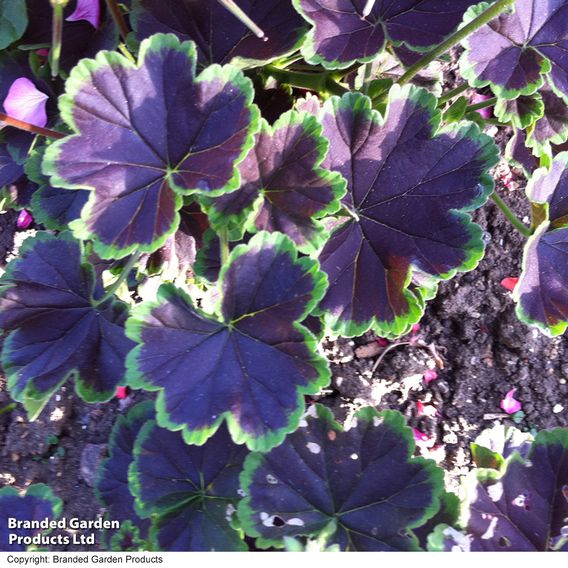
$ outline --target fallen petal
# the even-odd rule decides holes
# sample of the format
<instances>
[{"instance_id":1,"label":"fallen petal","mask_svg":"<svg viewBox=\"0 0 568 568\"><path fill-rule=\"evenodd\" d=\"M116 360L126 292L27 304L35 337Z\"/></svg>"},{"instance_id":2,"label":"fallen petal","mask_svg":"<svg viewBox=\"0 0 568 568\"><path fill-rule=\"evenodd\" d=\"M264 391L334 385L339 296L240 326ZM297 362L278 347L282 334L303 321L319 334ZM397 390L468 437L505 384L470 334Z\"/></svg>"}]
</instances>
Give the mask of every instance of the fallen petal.
<instances>
[{"instance_id":1,"label":"fallen petal","mask_svg":"<svg viewBox=\"0 0 568 568\"><path fill-rule=\"evenodd\" d=\"M500 402L500 406L502 410L503 410L508 414L513 414L521 410L522 406L521 402L515 399L514 395L517 389L512 389L506 393L504 399Z\"/></svg>"},{"instance_id":2,"label":"fallen petal","mask_svg":"<svg viewBox=\"0 0 568 568\"><path fill-rule=\"evenodd\" d=\"M16 225L18 229L23 230L27 229L31 224L33 222L33 218L31 214L26 210L22 209L19 214L17 220Z\"/></svg>"},{"instance_id":3,"label":"fallen petal","mask_svg":"<svg viewBox=\"0 0 568 568\"><path fill-rule=\"evenodd\" d=\"M22 77L15 80L12 84L4 101L3 106L5 111L9 116L23 121L39 127L43 127L47 124L46 105L48 95L38 90L32 81L25 77Z\"/></svg>"},{"instance_id":4,"label":"fallen petal","mask_svg":"<svg viewBox=\"0 0 568 568\"><path fill-rule=\"evenodd\" d=\"M84 20L90 23L95 29L99 29L100 19L100 0L77 0L76 8L70 16L66 18L66 21L75 21Z\"/></svg>"},{"instance_id":5,"label":"fallen petal","mask_svg":"<svg viewBox=\"0 0 568 568\"><path fill-rule=\"evenodd\" d=\"M117 389L116 394L116 398L121 399L126 399L128 395L128 387L126 386L118 386Z\"/></svg>"},{"instance_id":6,"label":"fallen petal","mask_svg":"<svg viewBox=\"0 0 568 568\"><path fill-rule=\"evenodd\" d=\"M431 437L423 432L416 428L413 428L413 433L416 444L419 448L425 449L429 449L435 447L436 440L434 436Z\"/></svg>"},{"instance_id":7,"label":"fallen petal","mask_svg":"<svg viewBox=\"0 0 568 568\"><path fill-rule=\"evenodd\" d=\"M434 370L428 370L423 374L423 378L427 385L428 384L432 381L437 379L438 375L436 371Z\"/></svg>"},{"instance_id":8,"label":"fallen petal","mask_svg":"<svg viewBox=\"0 0 568 568\"><path fill-rule=\"evenodd\" d=\"M429 436L418 429L417 428L413 428L413 432L415 441L418 442L425 442L429 440Z\"/></svg>"},{"instance_id":9,"label":"fallen petal","mask_svg":"<svg viewBox=\"0 0 568 568\"><path fill-rule=\"evenodd\" d=\"M513 277L507 277L509 278L505 278L500 282L501 286L508 290L512 292L515 288L519 280L519 278Z\"/></svg>"}]
</instances>

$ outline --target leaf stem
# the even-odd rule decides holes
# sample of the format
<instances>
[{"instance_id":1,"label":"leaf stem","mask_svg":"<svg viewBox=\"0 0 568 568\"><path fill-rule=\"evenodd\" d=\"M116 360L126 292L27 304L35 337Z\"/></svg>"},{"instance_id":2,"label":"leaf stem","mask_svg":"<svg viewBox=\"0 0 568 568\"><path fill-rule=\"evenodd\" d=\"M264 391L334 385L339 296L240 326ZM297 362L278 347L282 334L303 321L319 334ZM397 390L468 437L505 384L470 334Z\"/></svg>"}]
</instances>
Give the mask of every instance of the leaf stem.
<instances>
[{"instance_id":1,"label":"leaf stem","mask_svg":"<svg viewBox=\"0 0 568 568\"><path fill-rule=\"evenodd\" d=\"M130 31L119 6L117 0L106 0L107 6L117 26L122 39L126 42Z\"/></svg>"},{"instance_id":2,"label":"leaf stem","mask_svg":"<svg viewBox=\"0 0 568 568\"><path fill-rule=\"evenodd\" d=\"M511 125L507 123L504 123L494 118L487 118L489 119L484 119L485 124L494 125L500 127L510 127Z\"/></svg>"},{"instance_id":3,"label":"leaf stem","mask_svg":"<svg viewBox=\"0 0 568 568\"><path fill-rule=\"evenodd\" d=\"M435 60L459 43L476 30L494 19L498 16L506 9L514 4L516 0L498 0L476 18L460 29L413 65L401 76L397 83L401 85L407 84L417 74Z\"/></svg>"},{"instance_id":4,"label":"leaf stem","mask_svg":"<svg viewBox=\"0 0 568 568\"><path fill-rule=\"evenodd\" d=\"M220 244L220 254L221 266L225 266L227 262L229 255L229 245L228 232L227 228L221 228L218 233Z\"/></svg>"},{"instance_id":5,"label":"leaf stem","mask_svg":"<svg viewBox=\"0 0 568 568\"><path fill-rule=\"evenodd\" d=\"M482 109L493 106L497 103L497 97L494 97L472 105L467 106L466 108L466 112L476 111Z\"/></svg>"},{"instance_id":6,"label":"leaf stem","mask_svg":"<svg viewBox=\"0 0 568 568\"><path fill-rule=\"evenodd\" d=\"M136 264L139 260L142 254L140 251L131 255L127 263L124 267L121 273L117 279L104 294L103 297L96 302L95 307L103 304L113 296L120 286L128 276Z\"/></svg>"},{"instance_id":7,"label":"leaf stem","mask_svg":"<svg viewBox=\"0 0 568 568\"><path fill-rule=\"evenodd\" d=\"M265 41L268 39L264 32L233 0L217 0L221 5L229 11L247 27L260 39Z\"/></svg>"},{"instance_id":8,"label":"leaf stem","mask_svg":"<svg viewBox=\"0 0 568 568\"><path fill-rule=\"evenodd\" d=\"M443 95L438 99L439 103L438 102L438 107L442 107L446 103L452 99L458 96L469 88L469 86L467 83L463 83L463 84L449 91Z\"/></svg>"},{"instance_id":9,"label":"leaf stem","mask_svg":"<svg viewBox=\"0 0 568 568\"><path fill-rule=\"evenodd\" d=\"M320 93L328 93L340 96L349 91L345 88L334 80L329 72L319 73L312 73L295 71L280 69L272 65L267 65L265 69L267 73L282 83L299 88L306 89Z\"/></svg>"},{"instance_id":10,"label":"leaf stem","mask_svg":"<svg viewBox=\"0 0 568 568\"><path fill-rule=\"evenodd\" d=\"M532 231L522 222L495 191L492 192L491 197L496 204L500 209L516 230L526 237L530 237L532 235Z\"/></svg>"},{"instance_id":11,"label":"leaf stem","mask_svg":"<svg viewBox=\"0 0 568 568\"><path fill-rule=\"evenodd\" d=\"M364 79L362 91L365 94L367 94L369 89L369 81L372 75L373 66L373 62L370 62L365 64L364 71Z\"/></svg>"},{"instance_id":12,"label":"leaf stem","mask_svg":"<svg viewBox=\"0 0 568 568\"><path fill-rule=\"evenodd\" d=\"M59 65L62 45L63 25L63 11L69 0L50 0L53 11L52 26L52 47L50 55L51 73L52 78L56 78L59 73Z\"/></svg>"},{"instance_id":13,"label":"leaf stem","mask_svg":"<svg viewBox=\"0 0 568 568\"><path fill-rule=\"evenodd\" d=\"M0 123L2 122L9 126L11 126L24 131L56 139L60 139L66 136L64 133L41 127L32 124L12 117L0 111Z\"/></svg>"}]
</instances>

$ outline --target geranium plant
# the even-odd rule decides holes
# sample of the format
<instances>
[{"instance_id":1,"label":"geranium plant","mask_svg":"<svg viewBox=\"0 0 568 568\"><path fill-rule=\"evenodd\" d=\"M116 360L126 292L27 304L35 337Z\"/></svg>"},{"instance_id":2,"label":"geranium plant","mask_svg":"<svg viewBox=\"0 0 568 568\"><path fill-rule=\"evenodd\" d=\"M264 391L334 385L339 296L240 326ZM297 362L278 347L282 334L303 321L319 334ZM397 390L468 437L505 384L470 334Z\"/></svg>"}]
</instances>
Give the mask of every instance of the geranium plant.
<instances>
[{"instance_id":1,"label":"geranium plant","mask_svg":"<svg viewBox=\"0 0 568 568\"><path fill-rule=\"evenodd\" d=\"M538 434L528 456L500 457L501 470L479 471L469 519L450 527L456 500L444 492L443 473L432 461L414 457L413 433L399 413L364 408L348 426L337 423L328 408L313 405L306 415L306 398L330 384L331 370L319 345L323 337L356 337L369 331L390 340L406 335L419 320L440 283L479 265L487 239L471 215L491 198L526 240L522 273L513 293L519 319L553 337L568 328L568 155L557 148L568 139L568 0L540 3L535 0L399 0L264 0L133 0L126 6L113 0L51 0L40 7L25 1L0 2L0 183L4 206L25 211L26 227L35 227L0 280L1 361L11 397L36 419L57 389L72 378L78 395L90 403L110 401L120 385L143 391L148 400L117 420L96 483L97 497L122 528L105 536L109 549L242 550L255 538L257 547L303 547L301 538L343 550L424 550L429 532L431 548L446 548L451 536L480 549L565 549L566 466L540 466L546 452L561 461L566 450L565 431ZM492 172L501 154L486 128L495 124L516 129L506 155L526 170L533 222L525 225L496 192ZM495 509L511 506L491 494L517 490L521 468L528 470L528 493L545 467L548 495L539 506L537 538L527 536L529 528L482 524ZM445 92L436 77L420 77L437 60L461 44L461 84ZM57 517L60 503L41 486L20 497L5 491L0 496L24 509L36 502ZM465 95L483 87L493 92L470 105ZM269 92L278 88L282 110L276 114ZM496 119L475 112L493 106Z\"/></svg>"}]
</instances>

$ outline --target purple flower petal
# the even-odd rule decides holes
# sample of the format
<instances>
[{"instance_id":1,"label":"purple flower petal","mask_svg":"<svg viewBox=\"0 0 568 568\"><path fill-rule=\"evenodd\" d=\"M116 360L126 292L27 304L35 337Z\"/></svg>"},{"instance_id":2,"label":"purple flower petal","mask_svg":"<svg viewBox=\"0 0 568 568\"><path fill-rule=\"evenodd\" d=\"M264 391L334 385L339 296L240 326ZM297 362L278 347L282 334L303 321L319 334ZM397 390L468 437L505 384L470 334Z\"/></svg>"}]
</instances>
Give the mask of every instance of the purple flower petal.
<instances>
[{"instance_id":1,"label":"purple flower petal","mask_svg":"<svg viewBox=\"0 0 568 568\"><path fill-rule=\"evenodd\" d=\"M49 97L44 93L38 90L32 81L24 77L20 77L13 82L4 101L3 106L6 113L12 117L29 123L39 127L43 127L47 124L46 106L46 102Z\"/></svg>"},{"instance_id":2,"label":"purple flower petal","mask_svg":"<svg viewBox=\"0 0 568 568\"><path fill-rule=\"evenodd\" d=\"M483 94L475 93L471 99L471 103L476 104L484 102L490 99L491 97ZM493 111L492 112L493 106L489 107L486 107L482 109L478 109L476 112L481 115L482 119L488 119L492 117Z\"/></svg>"},{"instance_id":3,"label":"purple flower petal","mask_svg":"<svg viewBox=\"0 0 568 568\"><path fill-rule=\"evenodd\" d=\"M100 19L100 0L77 0L76 8L70 16L66 18L66 21L75 21L84 20L90 23L95 29L99 29Z\"/></svg>"},{"instance_id":4,"label":"purple flower petal","mask_svg":"<svg viewBox=\"0 0 568 568\"><path fill-rule=\"evenodd\" d=\"M513 414L521 410L522 406L521 402L515 399L514 396L516 389L512 389L506 393L505 397L500 403L500 407L508 414Z\"/></svg>"}]
</instances>

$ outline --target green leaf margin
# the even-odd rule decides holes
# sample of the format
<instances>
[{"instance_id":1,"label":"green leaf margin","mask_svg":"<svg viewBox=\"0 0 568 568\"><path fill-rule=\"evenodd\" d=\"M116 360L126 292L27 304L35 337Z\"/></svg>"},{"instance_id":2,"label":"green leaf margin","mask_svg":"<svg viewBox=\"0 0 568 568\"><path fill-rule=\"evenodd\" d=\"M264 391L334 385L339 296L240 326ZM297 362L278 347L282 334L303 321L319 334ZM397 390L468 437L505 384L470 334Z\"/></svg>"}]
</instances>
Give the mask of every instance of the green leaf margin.
<instances>
[{"instance_id":1,"label":"green leaf margin","mask_svg":"<svg viewBox=\"0 0 568 568\"><path fill-rule=\"evenodd\" d=\"M190 297L183 291L169 284L162 285L158 291L158 298L156 302L146 302L134 307L126 324L126 335L138 344L127 356L127 384L133 388L159 392L156 400L157 422L159 426L174 431L181 430L185 442L189 444L202 445L217 431L223 421L227 422L229 432L235 444L246 444L250 450L265 452L278 445L283 441L287 434L296 430L304 411L304 395L316 394L322 388L328 385L331 377L328 361L318 350L318 340L311 332L299 323L310 314L327 289L327 277L319 268L317 261L304 257L298 257L297 249L291 240L281 233L270 233L263 231L253 236L248 244L239 245L230 253L227 263L223 266L218 280L219 300L213 314L207 314L195 307ZM287 254L296 265L303 267L313 280L314 286L312 296L308 302L301 317L293 323L295 329L304 336L306 345L312 357L310 363L317 372L317 376L305 387L297 387L297 410L290 414L288 424L283 428L257 438L252 438L242 430L231 411L224 412L207 428L190 430L184 424L173 422L167 413L163 388L152 383L143 373L138 364L138 359L143 347L142 337L145 319L153 310L172 297L180 297L200 316L214 323L229 325L232 322L223 322L220 316L224 275L238 258L248 253L260 250L266 246L274 247L280 252Z\"/></svg>"},{"instance_id":2,"label":"green leaf margin","mask_svg":"<svg viewBox=\"0 0 568 568\"><path fill-rule=\"evenodd\" d=\"M252 81L236 68L229 66L211 65L196 76L196 47L193 41L180 42L175 34L155 34L141 43L137 65L118 52L100 51L94 59L83 59L73 69L65 84L66 92L59 99L60 118L76 133L50 145L46 151L43 163L43 173L51 178L52 186L68 189L90 189L92 193L82 211L81 218L69 224L77 238L84 240L93 239L95 251L104 259L121 258L138 251L151 253L163 246L168 238L175 232L180 222L179 210L183 204L183 196L192 195L203 191L196 188L186 188L176 185L173 181L174 168L164 171L163 179L174 193L176 202L176 211L172 223L167 231L147 244L137 243L124 247L118 247L100 242L96 234L87 227L94 205L96 188L67 182L59 176L56 164L63 145L74 138L82 135L73 118L74 99L80 92L84 84L90 81L98 70L105 67L112 67L132 70L141 68L144 64L146 55L150 53L159 53L163 48L176 50L186 56L191 67L196 83L218 80L232 83L244 93L251 116L251 123L240 156L234 161L233 176L224 187L207 194L211 196L224 194L237 189L240 184L240 176L237 165L243 160L254 145L254 135L259 128L260 112L257 106L253 104L254 92Z\"/></svg>"},{"instance_id":3,"label":"green leaf margin","mask_svg":"<svg viewBox=\"0 0 568 568\"><path fill-rule=\"evenodd\" d=\"M407 461L416 464L420 464L429 472L434 483L432 501L430 505L424 512L423 516L407 527L409 529L420 527L437 513L440 507L440 500L444 493L444 473L433 460L413 456L416 447L412 430L406 423L404 416L398 411L387 410L380 412L372 407L363 407L354 416L358 428L360 423L372 423L375 418L379 418L388 426L400 434L401 444L405 444L407 448ZM240 483L245 496L240 502L237 511L241 525L247 535L256 539L255 544L260 548L264 549L272 547L282 548L286 545L284 539L267 539L262 537L255 527L253 516L258 513L251 506L251 488L256 470L262 465L265 458L262 453L255 452L248 455L245 460L243 470L240 477ZM320 404L315 404L317 420L325 421L328 431L343 433L344 429L335 419L331 410ZM337 517L333 517L321 532L308 533L300 531L297 536L316 538L322 533L330 534L329 544L333 544L333 537L340 523ZM420 550L418 539L411 531L412 548L416 551ZM349 532L349 527L342 526L344 530Z\"/></svg>"},{"instance_id":4,"label":"green leaf margin","mask_svg":"<svg viewBox=\"0 0 568 568\"><path fill-rule=\"evenodd\" d=\"M326 334L331 336L354 337L359 336L370 330L382 337L395 339L409 332L413 324L419 321L423 315L426 301L432 298L438 282L451 279L459 272L467 272L476 268L485 253L485 246L482 227L473 222L469 213L485 204L494 189L494 179L488 172L481 176L482 193L470 205L459 210L452 210L452 214L469 232L471 236L470 240L465 246L466 255L462 264L449 272L434 276L428 274L428 287L413 293L409 289L414 269L410 266L403 284L403 293L409 305L407 313L396 317L390 322L381 322L374 317L367 321L357 322L351 319L342 319L341 314L336 316L318 307L314 314L321 316L326 328ZM436 97L424 89L409 85L402 87L394 84L389 93L387 109L384 118L377 110L373 109L371 100L366 96L359 93L349 93L340 98L334 96L325 103L323 113L335 114L346 108L365 115L367 119L382 127L388 120L390 105L399 100L410 100L430 114L431 139L443 134L454 134L477 142L482 151L480 158L484 162L486 173L499 162L499 151L490 137L482 132L475 123L467 121L453 123L442 127L442 113L438 106ZM354 218L346 223L358 223Z\"/></svg>"}]
</instances>

